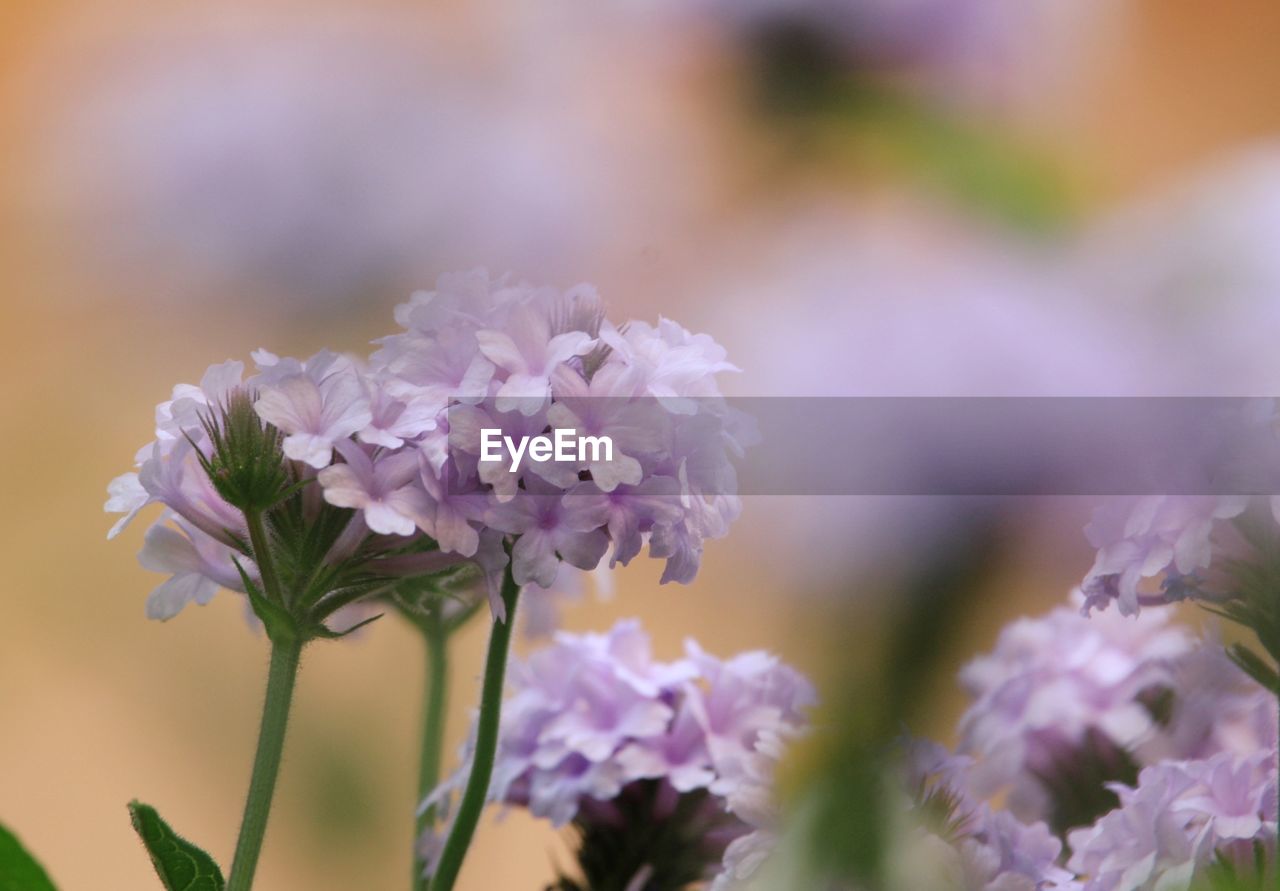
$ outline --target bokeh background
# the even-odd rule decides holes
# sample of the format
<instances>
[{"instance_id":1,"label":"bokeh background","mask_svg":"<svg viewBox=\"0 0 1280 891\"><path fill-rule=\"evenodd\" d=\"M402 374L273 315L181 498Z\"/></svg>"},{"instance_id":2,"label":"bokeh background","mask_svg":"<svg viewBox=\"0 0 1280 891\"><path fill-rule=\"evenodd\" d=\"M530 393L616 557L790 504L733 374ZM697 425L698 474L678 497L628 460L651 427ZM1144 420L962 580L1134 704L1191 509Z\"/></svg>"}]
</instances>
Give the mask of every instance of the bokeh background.
<instances>
[{"instance_id":1,"label":"bokeh background","mask_svg":"<svg viewBox=\"0 0 1280 891\"><path fill-rule=\"evenodd\" d=\"M157 580L135 564L141 526L108 545L103 489L149 437L152 405L212 363L264 345L283 354L363 347L391 327L391 308L444 271L480 265L555 284L597 283L616 318L668 315L720 339L743 370L730 387L741 395L1275 394L1280 380L1280 53L1280 6L1267 0L641 0L177 4L48 0L0 7L0 389L5 509L0 515L0 810L64 888L153 888L150 867L128 824L124 803L138 796L224 860L232 849L256 731L267 650L231 594L161 625L144 619L141 604ZM711 544L695 585L658 587L658 567L639 562L614 577L610 599L588 595L563 611L567 628L602 629L619 616L641 616L665 658L690 634L715 653L769 647L838 692L853 668L841 656L876 653L879 616L904 574L976 516L987 530L983 583L937 654L918 731L947 741L959 706L953 673L1012 616L1055 606L1091 559L1079 532L1088 506L1067 500L987 507L925 499L750 499L731 537ZM414 634L390 617L358 639L308 651L259 883L265 889L385 889L407 882L422 664ZM535 889L565 854L553 830L514 814L485 822L459 887ZM450 739L459 742L476 696L485 629L476 624L456 640Z\"/></svg>"}]
</instances>

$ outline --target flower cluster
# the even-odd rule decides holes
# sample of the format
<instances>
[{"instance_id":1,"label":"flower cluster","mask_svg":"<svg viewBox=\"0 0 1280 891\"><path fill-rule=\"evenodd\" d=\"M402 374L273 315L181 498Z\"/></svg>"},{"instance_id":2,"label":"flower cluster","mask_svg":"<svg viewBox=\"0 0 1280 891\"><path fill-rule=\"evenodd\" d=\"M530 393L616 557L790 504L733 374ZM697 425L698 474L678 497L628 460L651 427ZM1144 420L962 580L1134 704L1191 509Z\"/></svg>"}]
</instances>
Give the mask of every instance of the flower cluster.
<instances>
[{"instance_id":1,"label":"flower cluster","mask_svg":"<svg viewBox=\"0 0 1280 891\"><path fill-rule=\"evenodd\" d=\"M1105 608L1112 600L1117 602L1119 610L1126 615L1136 614L1141 606L1167 602L1169 593L1177 597L1179 579L1210 567L1213 552L1212 541L1216 521L1240 516L1248 505L1248 498L1236 496L1172 496L1154 495L1109 501L1098 509L1086 530L1086 536L1097 551L1096 559L1082 585L1086 600L1085 609ZM1141 582L1166 574L1165 594L1139 591Z\"/></svg>"},{"instance_id":2,"label":"flower cluster","mask_svg":"<svg viewBox=\"0 0 1280 891\"><path fill-rule=\"evenodd\" d=\"M1080 615L1078 596L1072 606L1059 607L1043 617L1018 619L1002 629L994 651L968 663L959 678L972 703L959 721L960 752L975 759L973 778L978 793L986 796L1008 789L1010 807L1023 818L1048 819L1050 802L1043 778L1090 749L1094 755L1104 756L1101 746L1127 751L1152 734L1158 725L1149 702L1174 686L1175 662L1193 652L1193 640L1184 628L1169 625L1166 611L1150 611L1133 621L1109 612L1090 619Z\"/></svg>"},{"instance_id":3,"label":"flower cluster","mask_svg":"<svg viewBox=\"0 0 1280 891\"><path fill-rule=\"evenodd\" d=\"M807 726L806 710L816 701L813 688L803 676L764 652L749 652L721 661L687 641L685 657L669 663L652 660L647 636L636 621L623 621L606 634L556 634L553 643L512 668L510 695L504 708L496 763L489 791L489 800L520 806L560 827L572 822L585 832L602 824L616 827L638 790L656 784L658 800L701 802L693 811L705 830L683 834L699 841L701 878L713 876L728 844L731 869L742 871L753 849L763 847L761 831L772 818L769 797L772 769L784 740ZM464 768L429 800L444 801L466 776ZM638 852L637 869L647 861L656 867L677 856ZM675 804L667 804L662 813L674 813ZM423 842L431 850L435 835Z\"/></svg>"},{"instance_id":4,"label":"flower cluster","mask_svg":"<svg viewBox=\"0 0 1280 891\"><path fill-rule=\"evenodd\" d=\"M239 588L256 577L243 507L210 476L233 401L249 403L285 471L280 497L297 490L308 525L326 511L337 529L317 559L326 567L361 561L367 575L394 579L470 560L486 571L495 613L502 614L497 581L509 563L516 584L553 585L562 562L592 570L610 550L610 564L626 564L647 546L651 556L667 561L663 581L689 582L697 572L704 541L724 535L739 510L731 457L745 445L744 428L719 397L715 375L734 368L711 337L692 334L673 322L610 324L598 295L587 285L564 291L491 278L484 270L440 277L436 291L419 293L395 312L403 330L384 339L368 361L325 351L302 361L258 350L255 373L234 360L210 368L199 386L179 385L157 411L155 439L137 454L138 471L112 481L106 509L127 515L111 531L112 537L146 504L161 503L168 509L148 535L141 560L150 568L174 574L151 596L148 613L166 619L190 602L204 603L219 586ZM612 459L532 462L480 461L483 429L519 438L563 430L613 440Z\"/></svg>"},{"instance_id":5,"label":"flower cluster","mask_svg":"<svg viewBox=\"0 0 1280 891\"><path fill-rule=\"evenodd\" d=\"M1143 769L1135 787L1113 785L1121 805L1091 826L1070 832L1070 868L1091 878L1084 886L1085 891L1129 891L1133 889L1187 887L1217 859L1249 868L1255 861L1255 842L1270 850L1269 859L1275 860L1277 773L1274 748L1244 756L1224 752L1209 759L1165 762Z\"/></svg>"},{"instance_id":6,"label":"flower cluster","mask_svg":"<svg viewBox=\"0 0 1280 891\"><path fill-rule=\"evenodd\" d=\"M973 702L961 720L960 754L954 757L930 748L913 775L942 775L955 802L981 801L1009 790L1005 820L1045 821L1072 852L1065 865L1080 883L1059 885L1091 891L1185 888L1223 860L1254 868L1255 842L1274 853L1276 832L1277 708L1275 696L1234 665L1213 636L1196 641L1187 629L1170 624L1170 609L1148 609L1134 619L1107 612L1086 618L1078 609L1083 597L1076 593L1071 608L1060 608L1041 618L1015 621L1002 632L994 652L972 662L961 675ZM992 818L987 802L977 806L953 807L962 836L986 837L972 827Z\"/></svg>"}]
</instances>

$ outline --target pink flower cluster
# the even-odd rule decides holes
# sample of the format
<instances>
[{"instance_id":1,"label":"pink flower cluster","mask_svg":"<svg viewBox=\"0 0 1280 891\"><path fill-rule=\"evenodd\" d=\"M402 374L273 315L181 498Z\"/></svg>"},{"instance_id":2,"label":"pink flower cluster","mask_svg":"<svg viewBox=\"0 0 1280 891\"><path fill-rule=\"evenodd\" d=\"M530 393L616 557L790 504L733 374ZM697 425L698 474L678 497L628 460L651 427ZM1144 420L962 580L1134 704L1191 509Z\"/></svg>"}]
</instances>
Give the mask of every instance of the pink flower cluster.
<instances>
[{"instance_id":1,"label":"pink flower cluster","mask_svg":"<svg viewBox=\"0 0 1280 891\"><path fill-rule=\"evenodd\" d=\"M616 798L633 782L656 779L680 795L705 789L742 823L738 835L753 839L731 845L730 856L744 858L763 836L747 836L772 820L771 775L784 739L804 731L816 694L808 679L765 652L749 652L721 661L688 640L684 658L669 663L652 660L648 637L636 621L622 621L606 634L556 634L553 643L512 667L489 800L523 807L560 827ZM467 778L465 766L428 800L442 801Z\"/></svg>"},{"instance_id":2,"label":"pink flower cluster","mask_svg":"<svg viewBox=\"0 0 1280 891\"><path fill-rule=\"evenodd\" d=\"M313 497L355 514L326 561L346 561L377 541L381 553L403 552L378 563L377 571L388 575L421 573L467 559L486 570L494 612L503 613L496 584L509 560L517 584L553 585L561 562L591 570L609 553L610 565L630 562L646 545L651 556L667 561L662 581L690 582L696 574L705 540L723 536L740 510L731 458L745 445L742 430L720 398L715 375L733 369L720 345L673 322L610 324L596 291L585 285L563 291L494 278L479 270L441 277L435 291L419 293L395 311L403 330L382 340L369 360L323 352L302 361L256 351L256 371L246 377L243 363L232 361L210 368L199 386L181 385L157 408L155 439L137 454L138 470L112 481L106 509L127 515L111 530L112 537L146 504L162 503L168 510L148 534L141 560L150 568L174 574L150 597L148 615L168 619L190 601L205 603L219 586L240 587L232 557L245 537L244 519L213 489L199 463L210 447L201 421L239 391L251 393L258 416L283 434L283 452L302 480L315 482ZM561 428L613 439L613 461L481 462L481 431L488 428L513 437L543 435Z\"/></svg>"}]
</instances>

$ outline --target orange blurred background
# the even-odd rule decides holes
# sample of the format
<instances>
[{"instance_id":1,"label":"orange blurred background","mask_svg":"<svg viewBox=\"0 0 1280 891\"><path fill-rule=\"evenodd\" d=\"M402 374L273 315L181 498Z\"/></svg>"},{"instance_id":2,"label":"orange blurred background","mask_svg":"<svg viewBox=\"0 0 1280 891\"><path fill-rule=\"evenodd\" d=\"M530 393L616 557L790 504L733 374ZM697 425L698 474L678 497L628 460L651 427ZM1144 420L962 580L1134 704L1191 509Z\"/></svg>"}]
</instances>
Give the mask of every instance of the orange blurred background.
<instances>
[{"instance_id":1,"label":"orange blurred background","mask_svg":"<svg viewBox=\"0 0 1280 891\"><path fill-rule=\"evenodd\" d=\"M936 203L947 227L988 229L987 216L901 178L899 165L843 166L838 151L777 172L789 149L737 99L733 54L707 32L553 4L540 16L499 0L424 6L327 2L272 6L49 2L0 11L0 259L7 278L2 320L3 462L8 508L1 519L6 613L0 634L0 821L14 827L62 888L154 888L150 866L129 825L124 804L135 797L152 804L180 831L225 859L233 846L257 725L267 652L231 594L162 625L143 618L142 601L157 580L135 564L142 527L106 543L105 486L150 436L151 410L175 382L197 380L206 365L262 346L300 356L324 346L357 351L392 327L391 308L441 272L482 263L536 279L596 282L617 318L669 315L721 339L745 372L735 389L753 391L759 304L736 303L730 283L752 275L756 247L817 206L820 220ZM1202 0L1115 1L1059 52L1068 64L998 113L972 112L972 128L997 130L1060 174L1073 206L1069 229L1182 183L1193 171L1280 131L1280 5L1258 0L1223 5ZM315 644L306 655L259 886L339 891L403 887L409 871L422 655L412 631L389 616L356 641ZM712 543L695 585L658 587L658 566L640 562L617 574L615 596L568 607L566 627L599 630L620 616L640 616L666 658L691 634L713 653L765 647L824 679L833 649L855 649L874 626L830 628L831 594L854 596L874 573L827 543L806 555L768 545L788 535L770 499L754 498L730 538ZM1089 563L1077 517L1011 526L1001 534L1008 558L941 663L929 734L946 739L958 708L952 670L986 645L1007 617L1052 606ZM459 888L539 888L564 852L549 827L517 814L485 820ZM485 628L474 624L455 642L449 738L459 743L476 699ZM223 206L223 174L240 200L253 196L254 175L223 164L278 148L264 183L306 166L289 190ZM448 172L411 188L393 178L415 159ZM797 342L768 365L822 363ZM279 237L282 256L242 256ZM386 222L379 211L400 197L407 203ZM793 295L782 289L770 299L785 314ZM876 301L852 286L848 300Z\"/></svg>"}]
</instances>

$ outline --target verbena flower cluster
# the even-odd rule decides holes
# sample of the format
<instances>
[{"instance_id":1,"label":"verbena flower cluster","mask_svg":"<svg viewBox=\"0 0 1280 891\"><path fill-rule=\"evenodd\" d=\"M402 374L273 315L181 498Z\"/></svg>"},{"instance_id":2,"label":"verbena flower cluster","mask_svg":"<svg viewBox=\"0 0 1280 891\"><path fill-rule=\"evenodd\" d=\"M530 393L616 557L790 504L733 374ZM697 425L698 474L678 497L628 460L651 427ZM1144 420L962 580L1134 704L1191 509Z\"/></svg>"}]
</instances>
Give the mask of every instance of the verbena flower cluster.
<instances>
[{"instance_id":1,"label":"verbena flower cluster","mask_svg":"<svg viewBox=\"0 0 1280 891\"><path fill-rule=\"evenodd\" d=\"M402 331L383 339L368 360L324 351L301 361L258 350L251 374L236 360L211 367L198 386L180 384L156 411L155 439L137 453L137 470L111 482L107 510L126 514L109 533L114 537L146 504L161 503L166 510L148 532L140 559L147 568L172 574L148 599L148 615L166 620L190 602L205 603L221 587L243 590L245 578L256 579L244 515L211 480L206 465L215 458L212 445L233 401L246 398L281 452L310 522L325 508L352 512L321 557L325 567L361 561L369 574L389 578L423 574L465 560L481 565L490 581L490 603L501 616L498 582L510 558L515 583L552 586L561 563L591 570L609 553L610 564L626 564L644 549L666 563L662 581L688 582L696 575L705 541L724 535L740 510L730 458L746 441L745 429L720 399L715 375L735 369L710 336L691 333L670 320L614 326L594 289L583 285L564 291L514 282L478 271L442 276L435 291L419 293L395 311ZM582 435L613 437L613 461L480 462L481 430L486 427L511 436L535 436L566 427Z\"/></svg>"},{"instance_id":2,"label":"verbena flower cluster","mask_svg":"<svg viewBox=\"0 0 1280 891\"><path fill-rule=\"evenodd\" d=\"M645 784L656 784L658 800L668 800L658 820L678 811L678 802L690 803L682 817L701 828L683 833L696 841L697 871L689 880L714 876L728 844L727 867L732 874L748 871L773 825L772 772L784 740L802 732L808 726L807 711L816 702L815 690L805 677L765 652L749 652L721 661L688 640L684 658L665 663L652 659L648 637L636 621L622 621L606 634L557 634L551 644L513 666L489 800L525 808L559 827L574 822L587 838L596 826L613 826L622 833L639 831L623 817L634 812L627 804ZM428 800L443 803L467 776L465 766ZM434 854L439 838L431 832L422 840L428 854ZM463 751L464 763L470 759L470 743Z\"/></svg>"},{"instance_id":3,"label":"verbena flower cluster","mask_svg":"<svg viewBox=\"0 0 1280 891\"><path fill-rule=\"evenodd\" d=\"M1215 638L1197 639L1188 629L1171 624L1167 609L1149 609L1135 621L1111 613L1085 618L1078 594L1071 607L1012 623L1001 635L994 652L972 662L961 675L973 702L961 720L959 754L918 743L909 762L908 784L927 827L946 840L951 874L964 877L945 887L972 889L1053 888L1086 891L1147 891L1187 887L1223 865L1249 872L1260 849L1272 863L1276 855L1277 699L1230 661ZM991 801L1005 799L1009 810L993 811Z\"/></svg>"},{"instance_id":4,"label":"verbena flower cluster","mask_svg":"<svg viewBox=\"0 0 1280 891\"><path fill-rule=\"evenodd\" d=\"M1213 537L1223 532L1218 522L1239 517L1249 505L1249 498L1239 496L1148 496L1112 500L1098 508L1085 534L1098 553L1082 587L1086 597L1086 609L1104 608L1114 600L1123 614L1135 615L1142 605L1158 604L1185 596L1184 580L1210 567L1213 555ZM1163 576L1166 580L1161 590L1152 591L1149 581Z\"/></svg>"}]
</instances>

